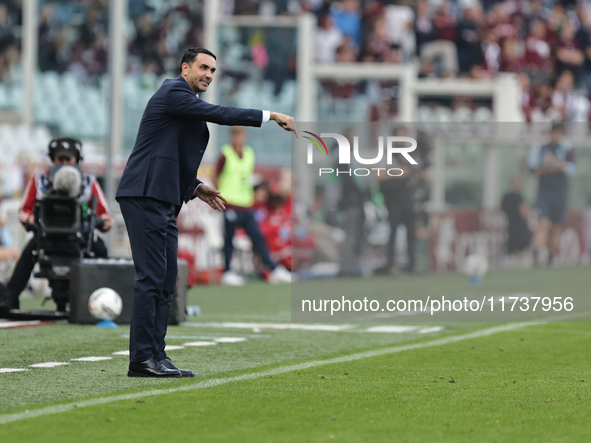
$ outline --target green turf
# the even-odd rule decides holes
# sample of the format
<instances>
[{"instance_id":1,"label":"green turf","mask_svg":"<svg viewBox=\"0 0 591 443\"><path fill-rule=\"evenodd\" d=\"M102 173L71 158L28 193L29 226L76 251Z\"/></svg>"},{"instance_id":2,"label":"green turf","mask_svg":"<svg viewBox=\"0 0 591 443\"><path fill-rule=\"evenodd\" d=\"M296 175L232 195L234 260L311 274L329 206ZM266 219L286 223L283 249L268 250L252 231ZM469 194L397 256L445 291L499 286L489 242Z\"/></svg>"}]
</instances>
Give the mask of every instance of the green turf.
<instances>
[{"instance_id":1,"label":"green turf","mask_svg":"<svg viewBox=\"0 0 591 443\"><path fill-rule=\"evenodd\" d=\"M104 441L133 442L149 428L150 440L173 439L177 441L251 441L256 442L389 441L519 441L587 441L591 429L590 412L587 406L591 400L588 344L591 339L591 328L586 324L546 324L447 345L410 351L245 381L233 382L217 387L102 405L10 424L0 428L0 438L23 442Z\"/></svg>"},{"instance_id":2,"label":"green turf","mask_svg":"<svg viewBox=\"0 0 591 443\"><path fill-rule=\"evenodd\" d=\"M307 370L194 391L144 398L141 403L125 401L1 425L0 441L133 441L138 429L149 430L151 439L165 438L184 441L252 441L426 441L570 441L584 441L581 436L588 432L585 402L589 402L589 356L587 351L591 332L589 323L537 325L488 337ZM242 288L198 287L189 293L189 304L198 304L204 313L182 326L169 328L168 344L222 337L245 337L245 342L170 351L169 355L180 365L197 371L196 380L170 381L126 378L127 356L114 356L112 361L87 363L74 362L62 368L34 369L22 373L0 374L0 415L93 397L120 394L196 382L209 378L241 374L289 364L402 344L421 342L491 327L487 324L458 323L444 325L443 331L424 334L367 333L365 329L376 324L356 324L351 330L338 332L204 328L200 323L215 321L289 322L290 316L290 287L250 284ZM128 329L108 330L88 326L60 325L0 331L0 367L22 367L44 361L66 361L78 357L107 355L127 348ZM395 285L408 297L428 291L438 294L510 294L527 291L550 296L582 291L589 285L588 268L581 267L538 271L492 272L482 288L469 287L461 276L449 274L415 278L395 278ZM22 303L29 308L39 303L39 299L28 299ZM44 437L34 438L40 428Z\"/></svg>"}]
</instances>

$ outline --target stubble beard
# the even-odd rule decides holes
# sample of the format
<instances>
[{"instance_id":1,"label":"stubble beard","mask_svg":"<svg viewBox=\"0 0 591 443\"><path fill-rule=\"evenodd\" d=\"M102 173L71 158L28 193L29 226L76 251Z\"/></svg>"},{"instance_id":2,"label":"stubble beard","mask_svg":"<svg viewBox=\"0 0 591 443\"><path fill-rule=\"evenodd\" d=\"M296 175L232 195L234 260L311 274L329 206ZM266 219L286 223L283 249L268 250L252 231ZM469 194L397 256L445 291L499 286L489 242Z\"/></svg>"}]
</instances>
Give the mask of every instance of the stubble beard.
<instances>
[{"instance_id":1,"label":"stubble beard","mask_svg":"<svg viewBox=\"0 0 591 443\"><path fill-rule=\"evenodd\" d=\"M195 76L191 76L187 78L187 80L189 84L196 94L198 94L206 91L206 89L202 89L200 86L200 81L203 79L199 79Z\"/></svg>"}]
</instances>

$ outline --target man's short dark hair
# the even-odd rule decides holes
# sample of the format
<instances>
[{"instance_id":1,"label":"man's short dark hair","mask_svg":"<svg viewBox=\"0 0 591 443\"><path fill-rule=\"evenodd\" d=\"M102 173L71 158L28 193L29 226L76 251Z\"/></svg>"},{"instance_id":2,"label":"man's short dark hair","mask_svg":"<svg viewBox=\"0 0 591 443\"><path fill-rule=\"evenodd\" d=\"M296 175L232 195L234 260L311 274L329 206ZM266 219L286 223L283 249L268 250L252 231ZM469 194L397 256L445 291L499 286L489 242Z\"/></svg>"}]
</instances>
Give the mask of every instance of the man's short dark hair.
<instances>
[{"instance_id":1,"label":"man's short dark hair","mask_svg":"<svg viewBox=\"0 0 591 443\"><path fill-rule=\"evenodd\" d=\"M214 58L214 60L217 60L216 56L210 51L204 48L199 48L194 47L187 49L183 55L180 65L180 71L182 74L182 63L186 63L190 65L194 61L198 54L203 53L208 55Z\"/></svg>"}]
</instances>

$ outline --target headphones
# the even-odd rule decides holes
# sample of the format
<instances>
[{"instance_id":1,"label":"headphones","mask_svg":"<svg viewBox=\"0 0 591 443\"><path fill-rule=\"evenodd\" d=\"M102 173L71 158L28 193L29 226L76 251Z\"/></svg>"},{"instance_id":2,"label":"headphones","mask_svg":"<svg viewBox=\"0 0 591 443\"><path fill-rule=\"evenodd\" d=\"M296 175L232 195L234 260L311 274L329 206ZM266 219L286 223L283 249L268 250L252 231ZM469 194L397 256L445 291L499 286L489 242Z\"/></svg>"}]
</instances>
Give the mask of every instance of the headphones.
<instances>
[{"instance_id":1,"label":"headphones","mask_svg":"<svg viewBox=\"0 0 591 443\"><path fill-rule=\"evenodd\" d=\"M63 148L59 151L69 150L72 149L75 154L77 163L84 158L81 155L81 151L82 143L79 139L70 137L65 137L61 136L52 139L48 145L48 155L52 161L55 161L56 152L60 147Z\"/></svg>"}]
</instances>

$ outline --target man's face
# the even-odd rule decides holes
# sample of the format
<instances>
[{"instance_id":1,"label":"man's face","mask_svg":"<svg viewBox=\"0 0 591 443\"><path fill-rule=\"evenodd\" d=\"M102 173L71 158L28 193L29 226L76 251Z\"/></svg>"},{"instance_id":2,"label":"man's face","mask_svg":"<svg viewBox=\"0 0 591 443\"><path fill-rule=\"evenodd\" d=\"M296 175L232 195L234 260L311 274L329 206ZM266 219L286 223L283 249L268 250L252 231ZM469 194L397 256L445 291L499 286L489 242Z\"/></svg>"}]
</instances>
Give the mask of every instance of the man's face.
<instances>
[{"instance_id":1,"label":"man's face","mask_svg":"<svg viewBox=\"0 0 591 443\"><path fill-rule=\"evenodd\" d=\"M231 133L231 144L234 146L243 146L246 141L247 137L247 135L246 131L242 128L233 128L232 132Z\"/></svg>"},{"instance_id":2,"label":"man's face","mask_svg":"<svg viewBox=\"0 0 591 443\"><path fill-rule=\"evenodd\" d=\"M191 87L196 93L205 92L213 79L213 75L216 70L216 60L208 54L200 53L196 57L191 64L183 63L182 68L182 75Z\"/></svg>"},{"instance_id":3,"label":"man's face","mask_svg":"<svg viewBox=\"0 0 591 443\"><path fill-rule=\"evenodd\" d=\"M61 155L63 156L58 156L54 158L54 163L60 165L72 165L76 164L76 158L65 155Z\"/></svg>"}]
</instances>

